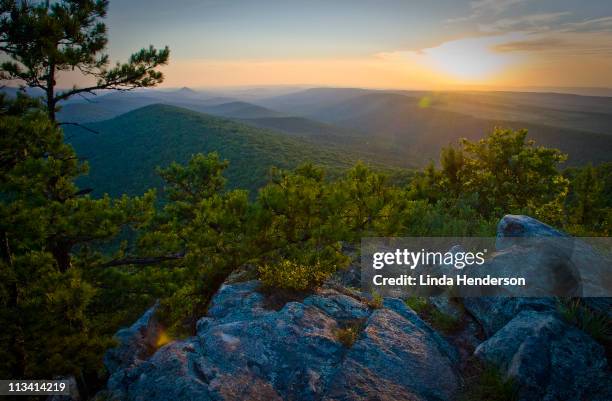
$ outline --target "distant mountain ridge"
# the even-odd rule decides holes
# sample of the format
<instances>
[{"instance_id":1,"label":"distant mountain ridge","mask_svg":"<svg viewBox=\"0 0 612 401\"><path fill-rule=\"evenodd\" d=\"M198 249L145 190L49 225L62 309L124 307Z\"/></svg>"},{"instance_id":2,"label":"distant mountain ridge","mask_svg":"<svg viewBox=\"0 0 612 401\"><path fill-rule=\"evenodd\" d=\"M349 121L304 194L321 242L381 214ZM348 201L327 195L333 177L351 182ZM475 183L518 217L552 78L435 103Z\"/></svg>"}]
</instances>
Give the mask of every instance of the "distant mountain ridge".
<instances>
[{"instance_id":1,"label":"distant mountain ridge","mask_svg":"<svg viewBox=\"0 0 612 401\"><path fill-rule=\"evenodd\" d=\"M438 158L441 148L457 141L463 137L474 140L484 137L496 127L527 128L531 137L540 145L558 148L569 154L568 165L612 161L612 98L549 93L456 91L444 92L392 90L375 90L355 88L313 88L257 100L250 102L225 96L221 93L197 91L186 87L174 90L142 90L98 95L87 101L76 101L63 105L58 115L60 121L83 123L106 121L146 106L164 104L234 120L241 123L315 144L319 149L343 147L347 154L356 155L376 164L397 167L418 167ZM254 97L252 90L247 96Z\"/></svg>"},{"instance_id":2,"label":"distant mountain ridge","mask_svg":"<svg viewBox=\"0 0 612 401\"><path fill-rule=\"evenodd\" d=\"M188 88L184 88L176 91L150 91L116 92L94 97L88 101L63 104L58 114L58 120L80 123L86 123L107 120L136 109L158 103L182 107L201 112L208 107L220 105L226 103L232 103L237 101L236 99L196 92ZM253 105L254 109L263 107Z\"/></svg>"},{"instance_id":3,"label":"distant mountain ridge","mask_svg":"<svg viewBox=\"0 0 612 401\"><path fill-rule=\"evenodd\" d=\"M356 89L340 89L320 88L263 100L259 104L269 108L319 121L359 133L374 142L381 143L402 152L419 165L437 159L441 148L463 137L473 140L480 139L496 127L527 128L531 137L540 145L556 147L569 154L569 163L574 165L589 162L597 163L612 160L612 98L599 98L564 95L513 93L488 93L483 95L468 93L445 93L390 91L368 91Z\"/></svg>"},{"instance_id":4,"label":"distant mountain ridge","mask_svg":"<svg viewBox=\"0 0 612 401\"><path fill-rule=\"evenodd\" d=\"M308 161L327 167L332 174L352 166L362 155L338 146L320 146L313 142L223 118L216 117L169 105L153 104L127 113L110 120L87 124L99 134L93 134L78 127L66 126L66 136L79 155L90 163L90 174L81 180L80 185L93 187L97 196L106 193L116 196L124 193L139 194L152 187L160 187L161 181L154 170L159 166L166 166L174 161L185 162L195 153L218 152L221 157L231 162L227 172L230 187L246 188L254 190L264 184L270 167L291 168Z\"/></svg>"}]
</instances>

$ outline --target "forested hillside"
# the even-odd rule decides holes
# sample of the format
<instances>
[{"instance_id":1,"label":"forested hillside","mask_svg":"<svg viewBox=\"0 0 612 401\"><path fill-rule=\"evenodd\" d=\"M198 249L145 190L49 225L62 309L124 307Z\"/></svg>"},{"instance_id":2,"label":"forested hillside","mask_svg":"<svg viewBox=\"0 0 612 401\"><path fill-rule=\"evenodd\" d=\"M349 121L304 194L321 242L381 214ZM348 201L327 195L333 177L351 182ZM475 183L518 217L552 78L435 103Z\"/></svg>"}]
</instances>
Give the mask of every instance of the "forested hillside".
<instances>
[{"instance_id":1,"label":"forested hillside","mask_svg":"<svg viewBox=\"0 0 612 401\"><path fill-rule=\"evenodd\" d=\"M421 166L435 158L444 144L455 142L461 138L478 139L495 127L528 128L530 138L545 146L557 147L569 155L567 165L579 165L590 162L598 163L612 160L612 103L609 98L593 98L570 95L538 94L497 94L481 93L473 94L451 93L370 91L331 88L327 89L314 89L260 101L265 106L348 129L371 141L383 142L400 151Z\"/></svg>"},{"instance_id":2,"label":"forested hillside","mask_svg":"<svg viewBox=\"0 0 612 401\"><path fill-rule=\"evenodd\" d=\"M140 194L152 187L159 187L162 181L156 172L156 167L165 166L174 161L185 162L195 153L218 152L221 157L230 161L230 166L227 171L230 186L255 190L265 183L270 167L291 168L307 161L326 167L332 176L361 160L368 163L373 157L372 150L328 143L324 145L314 142L247 125L239 122L203 114L172 106L156 104L144 107L113 119L88 125L95 133L76 126L66 126L67 139L75 148L78 154L90 164L90 174L79 181L83 186L92 187L97 195L108 193L114 196L124 194ZM374 166L391 168L375 161Z\"/></svg>"}]
</instances>

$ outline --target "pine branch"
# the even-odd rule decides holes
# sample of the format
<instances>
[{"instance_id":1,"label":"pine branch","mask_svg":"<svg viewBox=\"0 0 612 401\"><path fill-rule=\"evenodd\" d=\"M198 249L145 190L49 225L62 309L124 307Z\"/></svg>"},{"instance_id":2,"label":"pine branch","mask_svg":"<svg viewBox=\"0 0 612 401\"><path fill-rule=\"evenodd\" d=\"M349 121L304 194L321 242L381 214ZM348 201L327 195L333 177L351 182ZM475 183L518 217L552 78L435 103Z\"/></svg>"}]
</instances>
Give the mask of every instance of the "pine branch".
<instances>
[{"instance_id":1,"label":"pine branch","mask_svg":"<svg viewBox=\"0 0 612 401\"><path fill-rule=\"evenodd\" d=\"M128 258L116 259L102 264L100 267L112 267L130 265L137 265L141 266L154 265L167 261L178 260L182 260L185 256L185 252L180 253L156 257Z\"/></svg>"},{"instance_id":2,"label":"pine branch","mask_svg":"<svg viewBox=\"0 0 612 401\"><path fill-rule=\"evenodd\" d=\"M61 122L57 124L60 125L70 125L77 126L85 130L95 134L100 134L100 132L90 128L82 124L74 122Z\"/></svg>"}]
</instances>

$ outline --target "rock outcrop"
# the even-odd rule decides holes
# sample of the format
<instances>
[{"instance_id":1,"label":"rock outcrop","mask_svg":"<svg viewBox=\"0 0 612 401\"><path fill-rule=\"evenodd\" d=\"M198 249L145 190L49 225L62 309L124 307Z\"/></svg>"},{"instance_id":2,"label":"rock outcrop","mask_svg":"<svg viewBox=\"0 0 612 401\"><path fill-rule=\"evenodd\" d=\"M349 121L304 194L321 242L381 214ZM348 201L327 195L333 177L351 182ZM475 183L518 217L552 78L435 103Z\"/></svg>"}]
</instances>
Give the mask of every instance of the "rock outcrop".
<instances>
[{"instance_id":1,"label":"rock outcrop","mask_svg":"<svg viewBox=\"0 0 612 401\"><path fill-rule=\"evenodd\" d=\"M517 382L521 401L585 400L612 399L610 376L603 348L585 333L565 323L554 313L526 310L521 312L490 338L477 347L475 355L501 369L507 377Z\"/></svg>"},{"instance_id":2,"label":"rock outcrop","mask_svg":"<svg viewBox=\"0 0 612 401\"><path fill-rule=\"evenodd\" d=\"M319 291L300 302L289 302L279 310L266 309L264 296L257 291L259 282L251 281L223 286L213 299L208 315L198 322L196 336L161 347L149 360L129 364L112 375L123 379L109 381L108 387L111 397L123 400L368 400L375 398L383 400L454 400L461 379L453 367L457 358L455 350L400 300L387 300L381 309L372 310L360 300L328 288ZM354 322L360 322L362 330L350 348L338 341L337 331Z\"/></svg>"},{"instance_id":3,"label":"rock outcrop","mask_svg":"<svg viewBox=\"0 0 612 401\"><path fill-rule=\"evenodd\" d=\"M155 312L158 306L157 303L150 308L131 326L120 330L115 334L115 338L118 342L118 346L108 351L105 355L104 360L104 364L111 375L118 371L129 367L149 357L156 349L158 336L160 328L155 317Z\"/></svg>"},{"instance_id":4,"label":"rock outcrop","mask_svg":"<svg viewBox=\"0 0 612 401\"><path fill-rule=\"evenodd\" d=\"M571 401L612 399L612 380L604 349L586 333L564 322L557 310L557 301L553 298L486 297L464 299L464 307L481 325L488 338L476 348L475 355L484 361L499 368L506 378L516 382L520 401L553 400L564 400ZM529 217L509 215L503 218L498 225L497 244L503 253L521 252L522 249L507 248L509 237L556 237L567 238L567 235ZM600 298L598 304L610 302Z\"/></svg>"},{"instance_id":5,"label":"rock outcrop","mask_svg":"<svg viewBox=\"0 0 612 401\"><path fill-rule=\"evenodd\" d=\"M464 385L461 369L472 355L484 362L495 366L518 386L520 401L550 400L599 401L612 399L612 383L604 349L587 334L564 321L557 311L557 302L551 298L480 297L463 299L460 308L444 299L432 299L431 305L443 312L471 323L460 340L438 333L400 299L388 298L376 309L369 306L365 295L330 283L304 299L278 304L277 309L261 291L259 281L227 281L213 298L207 314L198 321L195 336L163 346L152 353L152 341L158 329L154 319L154 307L148 311L131 327L118 332L119 347L108 352L104 362L111 374L106 395L109 399L138 401L185 400L321 400L325 401L372 400L450 401L459 399ZM500 222L497 241L504 252L514 252L503 239L518 236L567 236L527 216L507 216ZM348 341L340 335L347 327L356 330L356 336ZM349 279L354 282L358 267L353 266Z\"/></svg>"}]
</instances>

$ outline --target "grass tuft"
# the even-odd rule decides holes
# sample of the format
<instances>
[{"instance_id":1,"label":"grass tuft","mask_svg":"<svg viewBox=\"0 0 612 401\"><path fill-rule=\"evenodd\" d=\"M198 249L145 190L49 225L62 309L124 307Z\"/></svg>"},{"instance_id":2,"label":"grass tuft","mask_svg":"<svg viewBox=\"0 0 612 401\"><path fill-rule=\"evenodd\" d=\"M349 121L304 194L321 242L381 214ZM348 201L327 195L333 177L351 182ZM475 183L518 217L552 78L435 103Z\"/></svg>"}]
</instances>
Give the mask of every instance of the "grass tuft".
<instances>
[{"instance_id":1,"label":"grass tuft","mask_svg":"<svg viewBox=\"0 0 612 401\"><path fill-rule=\"evenodd\" d=\"M608 316L593 311L587 307L578 299L560 299L558 303L558 311L566 321L582 330L591 336L591 337L608 348L612 340L612 323Z\"/></svg>"},{"instance_id":2,"label":"grass tuft","mask_svg":"<svg viewBox=\"0 0 612 401\"><path fill-rule=\"evenodd\" d=\"M405 301L406 305L416 312L421 318L427 322L434 328L445 334L452 334L458 331L461 327L461 321L456 317L441 311L434 306L424 297L410 297Z\"/></svg>"},{"instance_id":3,"label":"grass tuft","mask_svg":"<svg viewBox=\"0 0 612 401\"><path fill-rule=\"evenodd\" d=\"M463 401L514 401L518 400L518 389L514 380L504 378L499 369L492 366L481 366L478 367L476 375L467 379L465 386L465 391L460 399Z\"/></svg>"},{"instance_id":4,"label":"grass tuft","mask_svg":"<svg viewBox=\"0 0 612 401\"><path fill-rule=\"evenodd\" d=\"M417 313L420 314L426 312L427 312L431 309L431 305L430 305L425 297L411 297L405 300L406 305Z\"/></svg>"},{"instance_id":5,"label":"grass tuft","mask_svg":"<svg viewBox=\"0 0 612 401\"><path fill-rule=\"evenodd\" d=\"M559 313L568 323L578 328L586 333L603 346L605 351L608 362L612 361L612 322L608 316L602 313L596 312L587 307L581 302L579 297L574 299L559 299L557 306Z\"/></svg>"},{"instance_id":6,"label":"grass tuft","mask_svg":"<svg viewBox=\"0 0 612 401\"><path fill-rule=\"evenodd\" d=\"M343 327L339 328L334 331L334 334L337 340L341 343L347 348L351 348L356 341L360 334L363 330L365 326L365 321L360 319L358 320L352 321L347 324Z\"/></svg>"},{"instance_id":7,"label":"grass tuft","mask_svg":"<svg viewBox=\"0 0 612 401\"><path fill-rule=\"evenodd\" d=\"M372 295L372 299L368 301L368 306L372 309L378 309L382 308L383 304L383 297L378 293L373 291Z\"/></svg>"}]
</instances>

